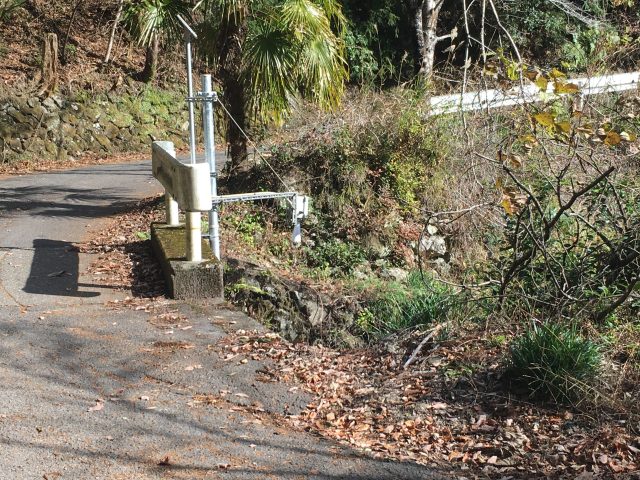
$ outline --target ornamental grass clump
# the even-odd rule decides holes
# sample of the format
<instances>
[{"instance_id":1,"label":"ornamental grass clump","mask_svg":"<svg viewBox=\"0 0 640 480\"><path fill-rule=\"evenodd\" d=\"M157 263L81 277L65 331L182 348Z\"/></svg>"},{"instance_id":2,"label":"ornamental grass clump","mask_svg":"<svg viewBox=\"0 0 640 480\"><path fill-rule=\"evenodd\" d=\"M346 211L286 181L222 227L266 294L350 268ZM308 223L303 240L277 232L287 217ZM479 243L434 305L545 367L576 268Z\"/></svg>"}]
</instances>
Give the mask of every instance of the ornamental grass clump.
<instances>
[{"instance_id":1,"label":"ornamental grass clump","mask_svg":"<svg viewBox=\"0 0 640 480\"><path fill-rule=\"evenodd\" d=\"M583 337L574 325L568 325L560 323L536 323L512 343L507 376L516 387L525 389L531 397L566 402L573 402L580 399L590 388L589 386L596 377L601 361L601 356L597 345L590 340Z\"/></svg>"}]
</instances>

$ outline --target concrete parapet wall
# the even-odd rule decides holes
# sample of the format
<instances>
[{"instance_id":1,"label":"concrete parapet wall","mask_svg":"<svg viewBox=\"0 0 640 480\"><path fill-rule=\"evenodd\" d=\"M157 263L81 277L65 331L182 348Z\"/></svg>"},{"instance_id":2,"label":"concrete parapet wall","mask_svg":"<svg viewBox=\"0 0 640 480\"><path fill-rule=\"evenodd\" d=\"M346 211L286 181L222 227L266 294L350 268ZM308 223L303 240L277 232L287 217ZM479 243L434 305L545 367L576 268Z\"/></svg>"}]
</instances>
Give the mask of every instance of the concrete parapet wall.
<instances>
[{"instance_id":1,"label":"concrete parapet wall","mask_svg":"<svg viewBox=\"0 0 640 480\"><path fill-rule=\"evenodd\" d=\"M202 245L203 262L189 262L185 261L186 240L185 229L184 225L170 226L160 223L152 223L151 228L151 239L154 252L161 265L164 275L168 294L171 298L180 299L203 299L222 300L224 296L223 275L223 265L213 255L208 242L203 240Z\"/></svg>"}]
</instances>

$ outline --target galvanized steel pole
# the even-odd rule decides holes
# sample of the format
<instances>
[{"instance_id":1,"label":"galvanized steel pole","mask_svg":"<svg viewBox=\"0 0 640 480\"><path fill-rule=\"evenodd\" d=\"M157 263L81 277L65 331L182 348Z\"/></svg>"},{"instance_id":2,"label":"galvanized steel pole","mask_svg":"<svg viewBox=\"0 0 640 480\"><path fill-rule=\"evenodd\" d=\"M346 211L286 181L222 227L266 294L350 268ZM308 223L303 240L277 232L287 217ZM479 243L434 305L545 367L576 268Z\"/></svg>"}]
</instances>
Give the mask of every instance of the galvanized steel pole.
<instances>
[{"instance_id":1,"label":"galvanized steel pole","mask_svg":"<svg viewBox=\"0 0 640 480\"><path fill-rule=\"evenodd\" d=\"M191 42L192 36L190 32L185 29L185 35L184 33L187 62L188 95L189 126L190 160L192 164L196 163L196 144L195 123L194 106L193 85L192 62L192 46Z\"/></svg>"},{"instance_id":2,"label":"galvanized steel pole","mask_svg":"<svg viewBox=\"0 0 640 480\"><path fill-rule=\"evenodd\" d=\"M205 74L201 76L203 108L203 128L205 152L205 157L210 167L211 175L211 193L213 198L217 197L217 175L216 166L215 143L214 103L217 99L217 95L212 89L212 79L210 74ZM216 258L220 260L220 244L219 227L218 204L214 203L212 209L209 213L209 241L213 252Z\"/></svg>"}]
</instances>

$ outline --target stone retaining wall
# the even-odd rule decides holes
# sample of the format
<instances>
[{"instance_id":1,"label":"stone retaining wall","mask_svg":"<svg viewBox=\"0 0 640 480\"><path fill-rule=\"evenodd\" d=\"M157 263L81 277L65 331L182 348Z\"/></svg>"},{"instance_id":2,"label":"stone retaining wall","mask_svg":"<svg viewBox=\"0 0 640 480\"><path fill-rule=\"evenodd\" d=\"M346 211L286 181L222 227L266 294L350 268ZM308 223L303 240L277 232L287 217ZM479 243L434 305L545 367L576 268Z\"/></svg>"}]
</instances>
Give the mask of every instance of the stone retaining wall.
<instances>
[{"instance_id":1,"label":"stone retaining wall","mask_svg":"<svg viewBox=\"0 0 640 480\"><path fill-rule=\"evenodd\" d=\"M145 89L138 92L118 94L113 93L99 94L91 98L87 93L72 99L56 95L46 98L31 96L17 96L0 98L0 159L3 163L19 160L57 159L63 161L89 152L109 154L120 152L143 151L149 150L152 139L172 140L178 148L184 147L188 132L188 118L185 101L179 94L150 89Z\"/></svg>"}]
</instances>

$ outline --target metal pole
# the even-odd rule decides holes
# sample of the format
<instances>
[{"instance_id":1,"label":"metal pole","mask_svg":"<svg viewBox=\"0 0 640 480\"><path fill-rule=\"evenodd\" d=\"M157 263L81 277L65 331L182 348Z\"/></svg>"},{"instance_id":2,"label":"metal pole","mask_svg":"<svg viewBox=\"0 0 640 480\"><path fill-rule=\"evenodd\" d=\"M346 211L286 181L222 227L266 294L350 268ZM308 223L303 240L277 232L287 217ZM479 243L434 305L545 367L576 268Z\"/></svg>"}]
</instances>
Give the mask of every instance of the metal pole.
<instances>
[{"instance_id":1,"label":"metal pole","mask_svg":"<svg viewBox=\"0 0 640 480\"><path fill-rule=\"evenodd\" d=\"M213 198L217 197L217 174L216 169L215 146L214 103L217 97L215 93L212 89L212 79L210 74L205 74L201 76L203 104L203 129L204 135L205 157L210 167L211 173L211 193ZM216 258L220 260L220 243L219 228L218 205L214 203L212 209L209 213L209 241L213 252Z\"/></svg>"},{"instance_id":2,"label":"metal pole","mask_svg":"<svg viewBox=\"0 0 640 480\"><path fill-rule=\"evenodd\" d=\"M188 92L189 127L190 145L190 161L192 164L196 163L196 145L195 122L193 92L192 56L192 42L191 44L192 37L191 33L185 29L185 33L184 35L187 61Z\"/></svg>"}]
</instances>

